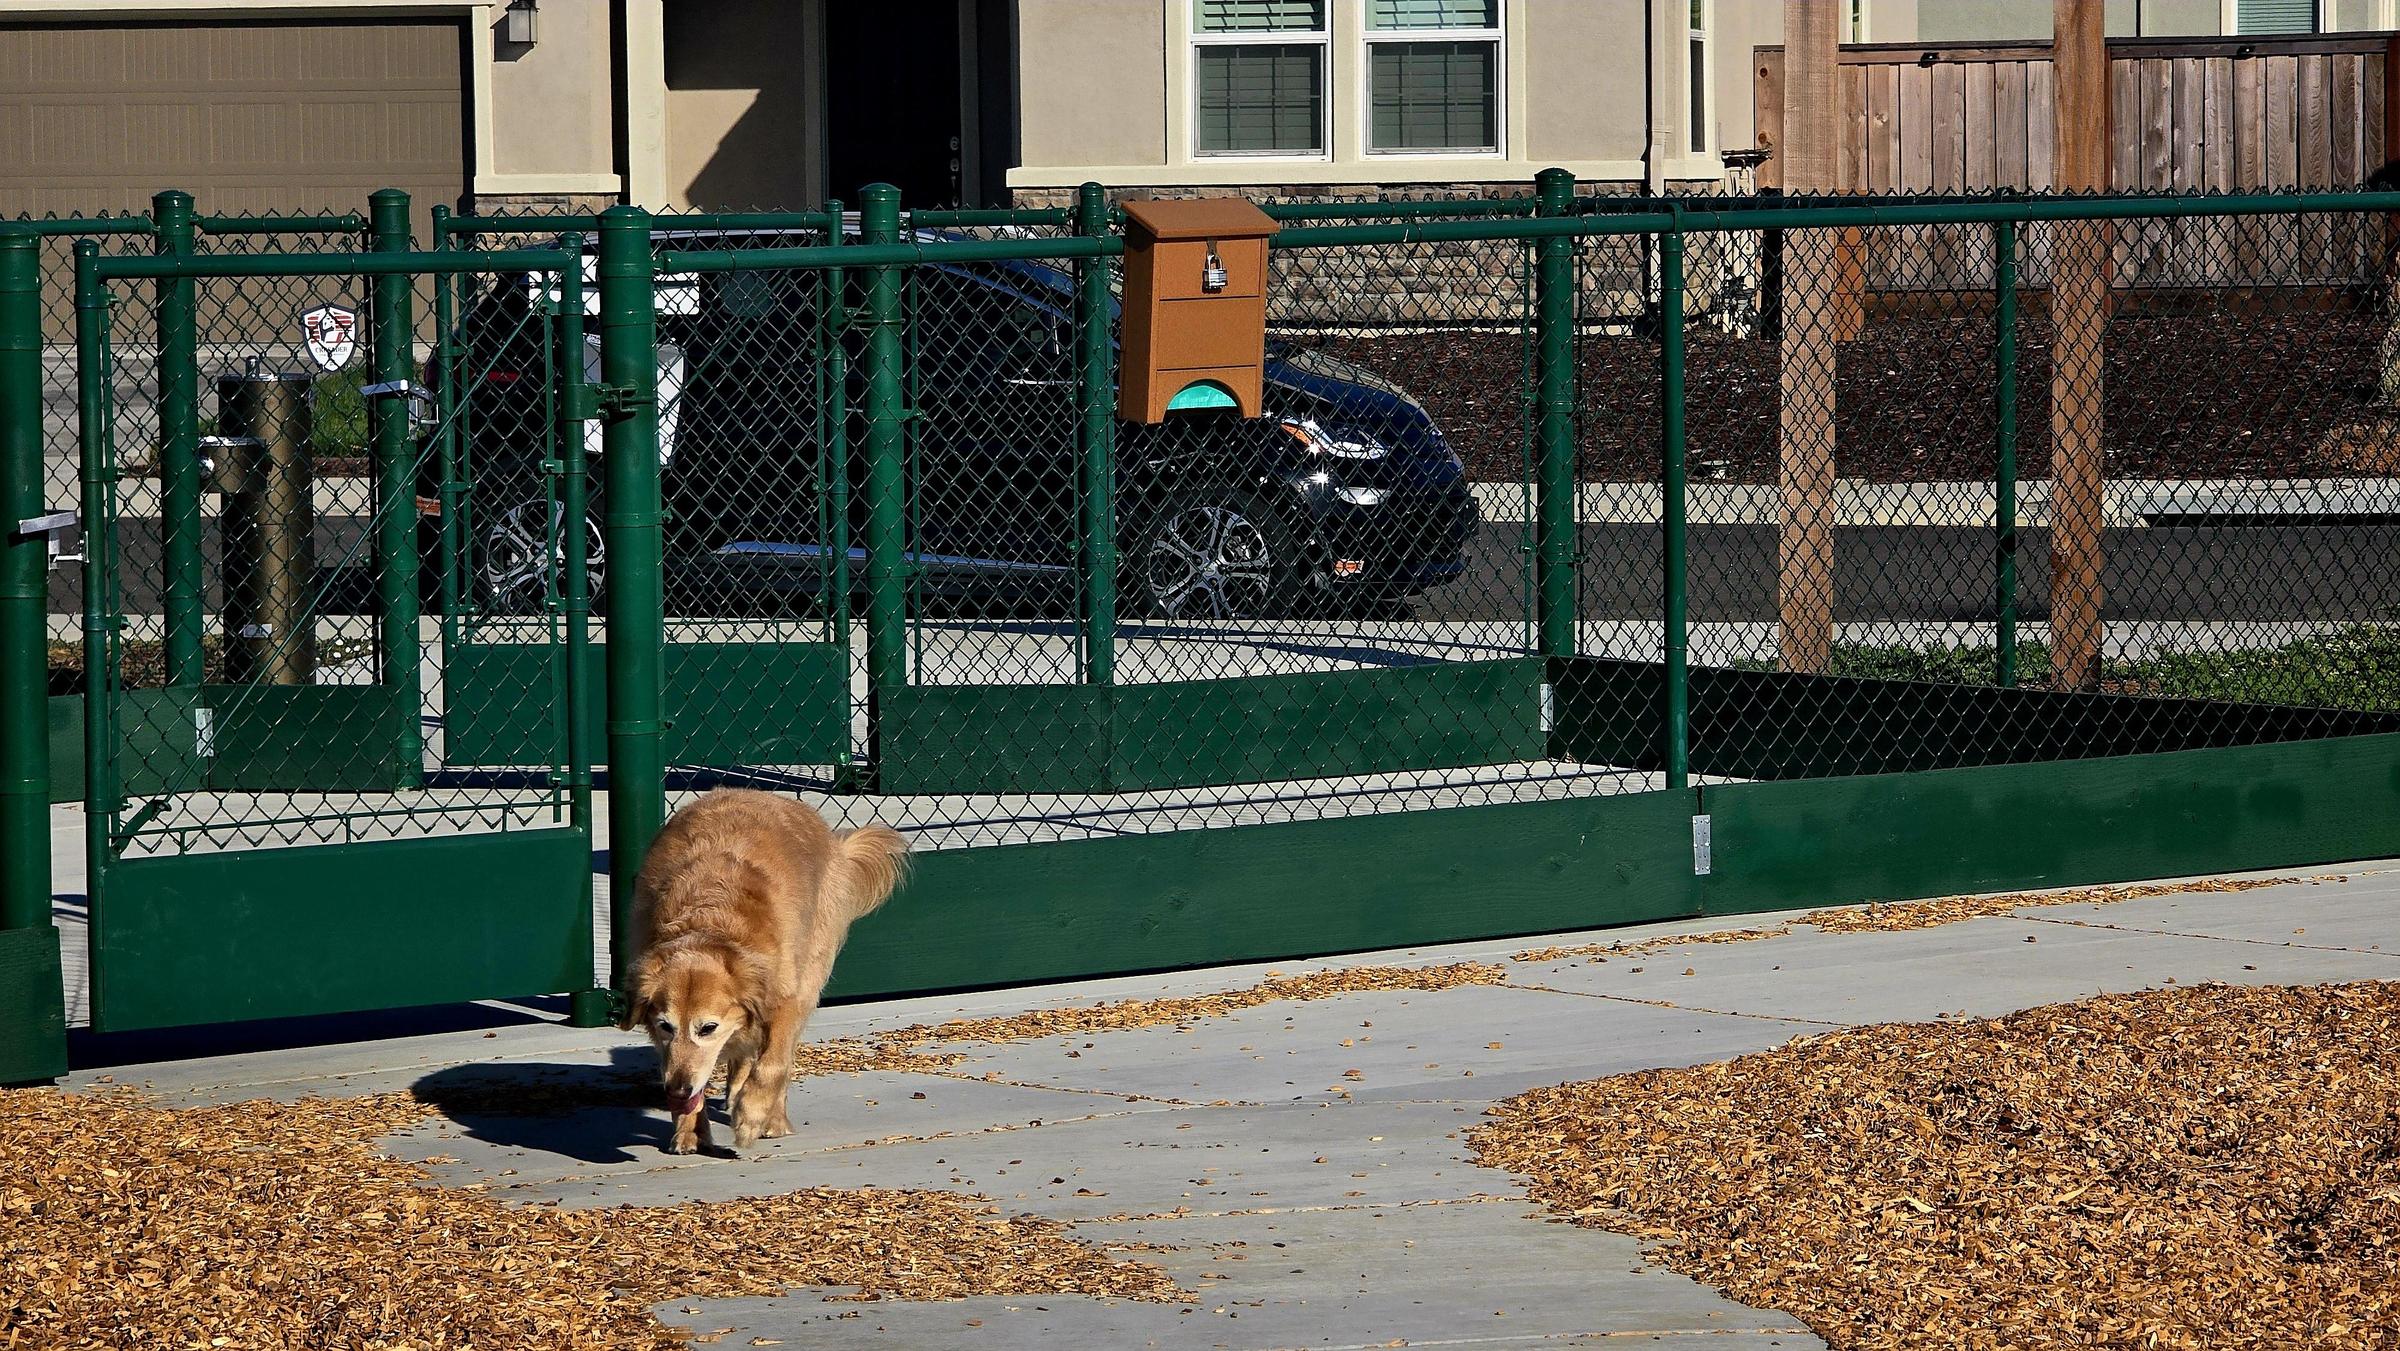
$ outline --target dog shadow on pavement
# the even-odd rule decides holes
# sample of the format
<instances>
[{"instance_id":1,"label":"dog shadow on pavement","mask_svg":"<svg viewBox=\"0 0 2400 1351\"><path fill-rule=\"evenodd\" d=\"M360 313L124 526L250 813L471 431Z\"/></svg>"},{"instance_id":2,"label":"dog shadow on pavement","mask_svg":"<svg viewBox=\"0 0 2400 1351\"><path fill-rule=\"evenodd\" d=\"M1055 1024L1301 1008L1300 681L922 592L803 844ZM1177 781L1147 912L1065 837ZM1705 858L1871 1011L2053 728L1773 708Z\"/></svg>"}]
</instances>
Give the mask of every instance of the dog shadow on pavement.
<instances>
[{"instance_id":1,"label":"dog shadow on pavement","mask_svg":"<svg viewBox=\"0 0 2400 1351\"><path fill-rule=\"evenodd\" d=\"M608 1064L487 1063L447 1066L423 1076L409 1091L457 1126L464 1137L505 1149L532 1151L594 1164L629 1162L637 1158L634 1147L652 1154L670 1138L670 1122L663 1112L656 1053L647 1046L614 1047Z\"/></svg>"}]
</instances>

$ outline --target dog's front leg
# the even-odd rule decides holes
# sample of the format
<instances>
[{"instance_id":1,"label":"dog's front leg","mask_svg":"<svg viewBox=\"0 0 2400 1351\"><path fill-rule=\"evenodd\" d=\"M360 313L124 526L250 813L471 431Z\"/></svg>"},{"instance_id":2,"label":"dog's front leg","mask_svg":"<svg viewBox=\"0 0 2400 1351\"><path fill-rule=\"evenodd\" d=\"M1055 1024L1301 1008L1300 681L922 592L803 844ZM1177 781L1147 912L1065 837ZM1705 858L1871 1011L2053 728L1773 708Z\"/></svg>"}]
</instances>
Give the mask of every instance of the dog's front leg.
<instances>
[{"instance_id":1,"label":"dog's front leg","mask_svg":"<svg viewBox=\"0 0 2400 1351\"><path fill-rule=\"evenodd\" d=\"M797 1036L813 1003L794 1000L777 1009L769 1019L762 1045L740 1100L730 1103L736 1150L747 1150L760 1138L781 1138L791 1133L786 1101L794 1070Z\"/></svg>"},{"instance_id":2,"label":"dog's front leg","mask_svg":"<svg viewBox=\"0 0 2400 1351\"><path fill-rule=\"evenodd\" d=\"M706 1102L704 1096L701 1106L689 1115L678 1113L673 1117L674 1132L667 1153L680 1155L703 1152L709 1149L712 1142Z\"/></svg>"}]
</instances>

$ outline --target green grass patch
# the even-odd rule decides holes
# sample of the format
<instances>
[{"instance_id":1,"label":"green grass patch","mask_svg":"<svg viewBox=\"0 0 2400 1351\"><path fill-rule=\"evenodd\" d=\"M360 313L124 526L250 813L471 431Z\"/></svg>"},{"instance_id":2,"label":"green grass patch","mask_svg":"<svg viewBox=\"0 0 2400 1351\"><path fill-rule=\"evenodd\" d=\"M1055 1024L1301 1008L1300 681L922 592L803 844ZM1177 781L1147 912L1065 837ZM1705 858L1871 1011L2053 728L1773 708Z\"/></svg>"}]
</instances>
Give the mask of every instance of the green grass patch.
<instances>
[{"instance_id":1,"label":"green grass patch","mask_svg":"<svg viewBox=\"0 0 2400 1351\"><path fill-rule=\"evenodd\" d=\"M2268 647L2158 653L2138 659L2111 659L2103 663L2100 692L2111 694L2378 711L2400 711L2400 629L2362 623ZM1892 644L1836 643L1828 674L1841 677L1987 686L1997 686L1996 649L1990 645L1912 647ZM2017 646L2017 685L2026 688L2054 688L2050 648L2044 641L2028 640ZM1773 661L1746 659L1733 663L1736 670L1765 671L1777 669Z\"/></svg>"}]
</instances>

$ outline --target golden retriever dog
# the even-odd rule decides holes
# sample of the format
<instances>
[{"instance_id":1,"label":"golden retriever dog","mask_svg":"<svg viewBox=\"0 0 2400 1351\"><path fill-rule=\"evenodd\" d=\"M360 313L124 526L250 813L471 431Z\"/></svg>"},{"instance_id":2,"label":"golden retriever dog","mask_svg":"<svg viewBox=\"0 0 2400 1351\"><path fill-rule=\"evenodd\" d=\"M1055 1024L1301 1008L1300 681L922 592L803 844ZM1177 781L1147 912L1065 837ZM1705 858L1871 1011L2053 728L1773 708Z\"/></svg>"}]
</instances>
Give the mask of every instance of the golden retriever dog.
<instances>
[{"instance_id":1,"label":"golden retriever dog","mask_svg":"<svg viewBox=\"0 0 2400 1351\"><path fill-rule=\"evenodd\" d=\"M720 1067L729 1079L726 1105L737 1151L790 1132L786 1101L799 1034L814 1010L850 925L886 901L903 874L908 845L899 832L879 824L836 834L815 811L793 799L756 791L719 789L677 812L657 835L638 877L635 904L636 959L631 969L625 1028L641 1027L660 1051L662 1076L675 1124L670 1153L685 1154L710 1147L704 1092Z\"/></svg>"}]
</instances>

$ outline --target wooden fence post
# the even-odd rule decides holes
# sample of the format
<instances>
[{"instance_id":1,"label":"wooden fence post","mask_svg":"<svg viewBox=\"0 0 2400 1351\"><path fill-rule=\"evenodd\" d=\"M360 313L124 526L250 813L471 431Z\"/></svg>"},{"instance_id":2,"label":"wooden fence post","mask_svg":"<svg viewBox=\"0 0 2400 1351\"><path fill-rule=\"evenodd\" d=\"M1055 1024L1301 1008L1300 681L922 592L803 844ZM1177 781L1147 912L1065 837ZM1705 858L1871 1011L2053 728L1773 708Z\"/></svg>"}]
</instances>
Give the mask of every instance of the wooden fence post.
<instances>
[{"instance_id":1,"label":"wooden fence post","mask_svg":"<svg viewBox=\"0 0 2400 1351\"><path fill-rule=\"evenodd\" d=\"M1836 409L1836 356L1844 320L1836 300L1840 231L1786 231L1781 285L1779 478L1781 493L1778 594L1780 664L1787 672L1824 673L1831 663L1833 612ZM1790 0L1784 9L1784 93L1782 185L1791 194L1827 193L1838 185L1840 110L1837 67L1839 18L1845 6L1833 0Z\"/></svg>"},{"instance_id":2,"label":"wooden fence post","mask_svg":"<svg viewBox=\"0 0 2400 1351\"><path fill-rule=\"evenodd\" d=\"M2110 290L2111 234L2104 222L2063 222L2054 228L2051 555L2050 603L2052 671L2059 687L2086 690L2097 685L2103 642L2103 527L2106 521L2103 446L2104 339ZM2056 186L2063 191L2105 191L2110 185L2110 96L2103 0L2055 0L2054 66L2057 107L2055 161Z\"/></svg>"}]
</instances>

